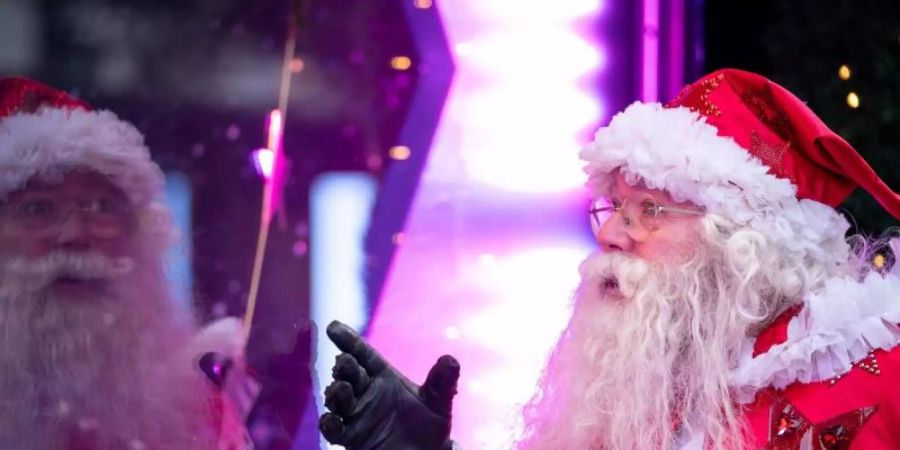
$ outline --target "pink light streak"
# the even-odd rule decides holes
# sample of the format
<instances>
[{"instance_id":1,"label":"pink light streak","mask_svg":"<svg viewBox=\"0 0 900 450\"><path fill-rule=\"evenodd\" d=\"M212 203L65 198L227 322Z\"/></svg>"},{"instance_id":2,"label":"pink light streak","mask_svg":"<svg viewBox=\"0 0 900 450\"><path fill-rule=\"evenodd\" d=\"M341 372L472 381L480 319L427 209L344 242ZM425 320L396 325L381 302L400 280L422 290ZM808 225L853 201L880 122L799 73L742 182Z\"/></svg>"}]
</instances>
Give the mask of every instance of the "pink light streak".
<instances>
[{"instance_id":1,"label":"pink light streak","mask_svg":"<svg viewBox=\"0 0 900 450\"><path fill-rule=\"evenodd\" d=\"M267 132L268 130L267 139L267 148L275 150L276 152L280 149L283 137L283 131L284 127L282 114L279 108L271 111L268 117Z\"/></svg>"},{"instance_id":2,"label":"pink light streak","mask_svg":"<svg viewBox=\"0 0 900 450\"><path fill-rule=\"evenodd\" d=\"M286 173L285 167L286 161L283 154L283 142L284 124L282 112L278 109L274 109L267 115L267 147L258 149L252 153L252 157L256 171L264 179L264 189L262 211L263 223L267 226L275 212L280 206L284 177Z\"/></svg>"},{"instance_id":3,"label":"pink light streak","mask_svg":"<svg viewBox=\"0 0 900 450\"><path fill-rule=\"evenodd\" d=\"M268 114L266 127L267 133L267 146L253 151L252 157L257 174L263 178L266 184L272 183L275 173L276 163L283 159L282 150L282 146L284 125L281 110L275 109Z\"/></svg>"}]
</instances>

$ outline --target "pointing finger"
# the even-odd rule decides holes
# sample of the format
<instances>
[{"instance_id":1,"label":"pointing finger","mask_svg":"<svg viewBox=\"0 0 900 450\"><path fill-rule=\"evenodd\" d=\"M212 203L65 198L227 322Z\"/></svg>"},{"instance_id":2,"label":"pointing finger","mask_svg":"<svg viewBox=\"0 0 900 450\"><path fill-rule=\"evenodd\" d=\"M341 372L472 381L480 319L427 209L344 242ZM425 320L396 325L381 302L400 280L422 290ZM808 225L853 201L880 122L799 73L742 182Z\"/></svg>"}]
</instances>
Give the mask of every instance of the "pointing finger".
<instances>
[{"instance_id":1,"label":"pointing finger","mask_svg":"<svg viewBox=\"0 0 900 450\"><path fill-rule=\"evenodd\" d=\"M326 330L328 336L337 346L342 351L348 353L353 356L360 365L372 376L376 376L389 366L382 356L355 331L348 326L338 321L333 321L328 326Z\"/></svg>"}]
</instances>

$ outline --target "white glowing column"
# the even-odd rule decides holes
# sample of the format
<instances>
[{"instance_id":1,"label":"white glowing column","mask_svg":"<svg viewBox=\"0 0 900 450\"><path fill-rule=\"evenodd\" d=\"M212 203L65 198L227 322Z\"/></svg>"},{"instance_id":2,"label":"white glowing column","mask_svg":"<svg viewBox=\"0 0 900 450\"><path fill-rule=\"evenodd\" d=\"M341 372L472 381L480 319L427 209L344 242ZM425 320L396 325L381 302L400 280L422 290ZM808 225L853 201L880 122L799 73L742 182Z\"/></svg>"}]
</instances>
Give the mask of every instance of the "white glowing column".
<instances>
[{"instance_id":1,"label":"white glowing column","mask_svg":"<svg viewBox=\"0 0 900 450\"><path fill-rule=\"evenodd\" d=\"M376 182L370 174L350 172L330 172L322 175L315 180L310 188L311 262L311 318L317 326L316 340L319 344L316 350L314 377L314 393L319 415L325 412L323 391L332 381L331 369L339 351L332 345L321 345L329 341L325 331L328 324L333 320L339 320L357 329L362 329L366 323L365 288L363 277L365 262L363 243L376 192ZM339 449L343 447L330 446L322 439L322 447Z\"/></svg>"},{"instance_id":2,"label":"white glowing column","mask_svg":"<svg viewBox=\"0 0 900 450\"><path fill-rule=\"evenodd\" d=\"M592 93L593 76L605 60L603 52L574 28L575 21L596 16L598 7L597 0L542 1L488 0L456 1L441 11L456 58L458 70L445 120L463 125L460 144L467 172L473 179L508 190L531 192L564 191L578 186L583 181L580 163L575 156L583 143L577 138L598 121L601 113L599 100Z\"/></svg>"},{"instance_id":3,"label":"white glowing column","mask_svg":"<svg viewBox=\"0 0 900 450\"><path fill-rule=\"evenodd\" d=\"M550 207L582 195L583 176L577 154L602 116L602 108L593 84L604 62L603 50L590 41L591 26L601 9L596 0L456 0L439 5L456 63L457 70L423 177L380 301L370 324L369 340L404 373L420 383L435 360L445 352L456 356L462 364L462 376L454 414L453 438L466 449L507 449L520 428L515 415L535 389L539 370L568 317L569 300L578 280L577 265L593 247L577 226L587 223L584 211ZM576 22L585 25L583 33L576 30ZM568 229L558 224L573 223Z\"/></svg>"}]
</instances>

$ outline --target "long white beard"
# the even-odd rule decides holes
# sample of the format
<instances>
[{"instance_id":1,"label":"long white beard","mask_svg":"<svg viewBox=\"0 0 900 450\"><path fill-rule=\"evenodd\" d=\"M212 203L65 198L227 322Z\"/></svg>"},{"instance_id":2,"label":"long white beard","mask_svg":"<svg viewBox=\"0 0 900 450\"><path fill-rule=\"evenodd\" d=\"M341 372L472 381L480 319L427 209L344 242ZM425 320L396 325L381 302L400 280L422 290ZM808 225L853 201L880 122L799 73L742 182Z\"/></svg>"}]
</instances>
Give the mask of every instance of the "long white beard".
<instances>
[{"instance_id":1,"label":"long white beard","mask_svg":"<svg viewBox=\"0 0 900 450\"><path fill-rule=\"evenodd\" d=\"M212 433L206 389L188 357L178 357L190 337L190 327L174 312L163 276L156 270L132 270L128 260L111 260L95 254L55 254L41 261L3 260L0 267L0 448L30 450L65 449L81 445L93 449L176 450L208 448ZM107 280L109 286L94 298L69 298L48 289L49 283L60 274Z\"/></svg>"},{"instance_id":2,"label":"long white beard","mask_svg":"<svg viewBox=\"0 0 900 450\"><path fill-rule=\"evenodd\" d=\"M741 448L743 431L727 385L727 377L742 342L755 321L726 297L736 281L709 252L699 250L692 260L682 265L654 265L619 254L596 254L582 264L582 282L577 293L572 319L559 341L545 371L538 393L523 411L526 431L519 445L520 449L571 449L641 450L673 448L680 427L705 436L712 449Z\"/></svg>"}]
</instances>

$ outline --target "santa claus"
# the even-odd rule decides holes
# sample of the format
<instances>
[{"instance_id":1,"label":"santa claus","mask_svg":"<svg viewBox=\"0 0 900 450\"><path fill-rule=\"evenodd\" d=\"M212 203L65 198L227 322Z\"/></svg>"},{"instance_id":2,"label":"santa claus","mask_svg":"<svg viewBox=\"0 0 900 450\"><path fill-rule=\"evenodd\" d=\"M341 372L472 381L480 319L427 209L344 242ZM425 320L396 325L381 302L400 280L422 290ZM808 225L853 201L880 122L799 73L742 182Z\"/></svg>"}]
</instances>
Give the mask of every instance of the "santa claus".
<instances>
[{"instance_id":1,"label":"santa claus","mask_svg":"<svg viewBox=\"0 0 900 450\"><path fill-rule=\"evenodd\" d=\"M0 448L30 450L209 449L242 447L242 434L224 398L197 367L195 360L202 350L236 351L234 323L222 323L198 342L190 315L174 304L163 271L163 255L176 234L162 199L163 177L143 143L142 134L109 111L91 111L86 104L59 91L23 78L0 79Z\"/></svg>"},{"instance_id":2,"label":"santa claus","mask_svg":"<svg viewBox=\"0 0 900 450\"><path fill-rule=\"evenodd\" d=\"M581 153L595 198L589 215L601 250L580 265L582 280L575 297L572 318L551 355L535 395L523 411L525 431L516 445L521 449L697 449L838 449L871 450L900 448L900 348L900 277L887 271L890 264L872 264L872 252L888 251L888 244L847 237L849 222L834 209L857 187L865 188L891 215L900 219L900 197L884 184L851 146L831 131L794 94L758 75L737 70L720 70L688 86L670 104L634 103L598 132L595 141ZM334 383L326 389L326 405L331 411L319 420L326 439L351 449L421 449L450 447L450 407L460 367L451 357L440 358L422 387L409 382L345 325L332 323L329 336L345 352L337 360Z\"/></svg>"}]
</instances>

